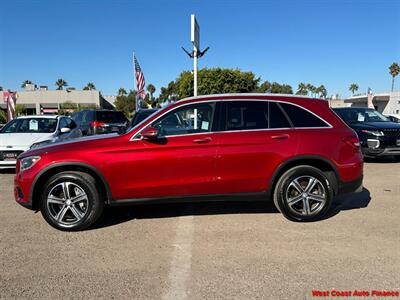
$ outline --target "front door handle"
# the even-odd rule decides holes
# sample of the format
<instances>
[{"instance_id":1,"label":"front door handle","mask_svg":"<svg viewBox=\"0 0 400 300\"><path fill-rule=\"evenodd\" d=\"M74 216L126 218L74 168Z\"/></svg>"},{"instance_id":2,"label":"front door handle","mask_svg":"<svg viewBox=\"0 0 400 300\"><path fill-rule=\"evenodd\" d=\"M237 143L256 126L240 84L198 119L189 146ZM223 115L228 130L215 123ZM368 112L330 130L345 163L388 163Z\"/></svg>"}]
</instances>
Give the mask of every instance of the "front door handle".
<instances>
[{"instance_id":1,"label":"front door handle","mask_svg":"<svg viewBox=\"0 0 400 300\"><path fill-rule=\"evenodd\" d=\"M194 138L193 143L208 143L212 141L212 138L210 137L204 137L206 138L195 139Z\"/></svg>"},{"instance_id":2,"label":"front door handle","mask_svg":"<svg viewBox=\"0 0 400 300\"><path fill-rule=\"evenodd\" d=\"M287 134L281 134L283 135L279 135L271 136L271 139L280 140L284 140L289 138L290 136Z\"/></svg>"}]
</instances>

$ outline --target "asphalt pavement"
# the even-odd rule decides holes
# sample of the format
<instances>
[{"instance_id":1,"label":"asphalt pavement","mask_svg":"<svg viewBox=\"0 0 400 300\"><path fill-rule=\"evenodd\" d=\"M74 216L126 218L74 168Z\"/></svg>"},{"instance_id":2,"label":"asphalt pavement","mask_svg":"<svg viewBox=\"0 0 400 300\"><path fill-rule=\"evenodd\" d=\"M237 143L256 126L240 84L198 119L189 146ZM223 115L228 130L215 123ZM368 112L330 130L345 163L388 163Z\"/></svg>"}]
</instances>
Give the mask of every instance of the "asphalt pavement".
<instances>
[{"instance_id":1,"label":"asphalt pavement","mask_svg":"<svg viewBox=\"0 0 400 300\"><path fill-rule=\"evenodd\" d=\"M393 160L367 161L365 168L364 191L356 195L343 196L335 200L334 207L327 218L321 221L309 223L298 223L288 221L280 215L271 203L249 202L233 202L145 205L108 209L96 227L86 231L71 233L58 231L47 225L39 213L35 214L15 203L13 197L13 173L0 171L0 299L91 299L95 298L106 299L315 299L311 291L329 292L331 296L333 291L400 291L400 163ZM343 298L336 296L323 298Z\"/></svg>"}]
</instances>

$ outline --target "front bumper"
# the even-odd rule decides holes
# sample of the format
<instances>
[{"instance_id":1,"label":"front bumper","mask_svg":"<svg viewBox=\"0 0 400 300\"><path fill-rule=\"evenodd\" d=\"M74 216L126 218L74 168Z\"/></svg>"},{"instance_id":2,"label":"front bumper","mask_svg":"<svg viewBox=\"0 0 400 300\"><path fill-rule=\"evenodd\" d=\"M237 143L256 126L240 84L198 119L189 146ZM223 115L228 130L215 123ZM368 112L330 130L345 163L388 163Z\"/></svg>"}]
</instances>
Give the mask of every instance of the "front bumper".
<instances>
[{"instance_id":1,"label":"front bumper","mask_svg":"<svg viewBox=\"0 0 400 300\"><path fill-rule=\"evenodd\" d=\"M369 157L391 156L396 156L400 155L400 147L390 147L386 148L378 148L374 149L368 148L362 148L362 152L364 156Z\"/></svg>"}]
</instances>

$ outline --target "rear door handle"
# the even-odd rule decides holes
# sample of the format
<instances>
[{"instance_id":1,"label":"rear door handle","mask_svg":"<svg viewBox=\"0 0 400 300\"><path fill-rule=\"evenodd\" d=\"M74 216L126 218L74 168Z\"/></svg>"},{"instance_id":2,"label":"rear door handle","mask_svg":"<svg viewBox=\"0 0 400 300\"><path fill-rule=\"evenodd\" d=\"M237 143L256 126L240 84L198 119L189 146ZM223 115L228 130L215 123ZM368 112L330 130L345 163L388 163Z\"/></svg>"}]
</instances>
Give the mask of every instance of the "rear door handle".
<instances>
[{"instance_id":1,"label":"rear door handle","mask_svg":"<svg viewBox=\"0 0 400 300\"><path fill-rule=\"evenodd\" d=\"M206 138L195 139L194 138L193 143L208 143L212 141L212 138L210 137L206 137Z\"/></svg>"},{"instance_id":2,"label":"rear door handle","mask_svg":"<svg viewBox=\"0 0 400 300\"><path fill-rule=\"evenodd\" d=\"M287 134L283 134L281 135L271 136L271 139L282 140L288 139L290 136Z\"/></svg>"}]
</instances>

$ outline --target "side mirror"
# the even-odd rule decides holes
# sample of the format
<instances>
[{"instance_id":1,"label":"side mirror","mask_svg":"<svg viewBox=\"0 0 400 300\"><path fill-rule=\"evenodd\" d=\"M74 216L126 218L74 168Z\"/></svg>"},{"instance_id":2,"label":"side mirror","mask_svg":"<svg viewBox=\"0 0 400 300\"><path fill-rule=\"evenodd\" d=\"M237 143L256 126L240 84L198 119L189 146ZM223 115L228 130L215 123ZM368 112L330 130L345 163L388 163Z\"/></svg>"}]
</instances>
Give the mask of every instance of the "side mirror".
<instances>
[{"instance_id":1,"label":"side mirror","mask_svg":"<svg viewBox=\"0 0 400 300\"><path fill-rule=\"evenodd\" d=\"M62 127L64 128L61 128L60 133L61 131L61 134L67 133L71 132L71 129L66 127Z\"/></svg>"},{"instance_id":2,"label":"side mirror","mask_svg":"<svg viewBox=\"0 0 400 300\"><path fill-rule=\"evenodd\" d=\"M141 132L141 136L145 139L153 140L158 138L159 137L159 133L157 129L151 126L146 128Z\"/></svg>"}]
</instances>

